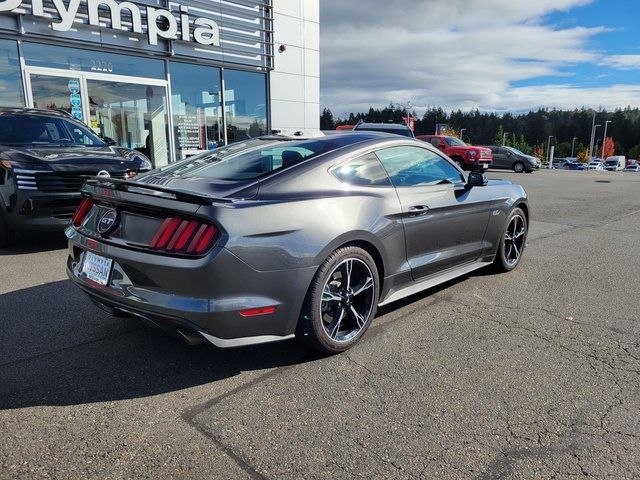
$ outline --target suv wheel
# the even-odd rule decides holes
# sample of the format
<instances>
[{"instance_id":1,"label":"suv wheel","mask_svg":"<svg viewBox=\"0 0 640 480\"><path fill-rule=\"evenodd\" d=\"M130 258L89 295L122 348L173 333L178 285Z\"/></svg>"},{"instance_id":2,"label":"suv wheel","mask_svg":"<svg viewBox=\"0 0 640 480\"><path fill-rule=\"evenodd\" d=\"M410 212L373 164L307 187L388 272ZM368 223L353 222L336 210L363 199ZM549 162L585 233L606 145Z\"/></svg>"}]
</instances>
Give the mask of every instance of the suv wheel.
<instances>
[{"instance_id":1,"label":"suv wheel","mask_svg":"<svg viewBox=\"0 0 640 480\"><path fill-rule=\"evenodd\" d=\"M314 348L332 354L347 350L359 340L369 327L376 313L379 295L379 276L374 260L365 250L357 247L345 247L333 252L321 266L315 276L309 290L298 328L297 337Z\"/></svg>"}]
</instances>

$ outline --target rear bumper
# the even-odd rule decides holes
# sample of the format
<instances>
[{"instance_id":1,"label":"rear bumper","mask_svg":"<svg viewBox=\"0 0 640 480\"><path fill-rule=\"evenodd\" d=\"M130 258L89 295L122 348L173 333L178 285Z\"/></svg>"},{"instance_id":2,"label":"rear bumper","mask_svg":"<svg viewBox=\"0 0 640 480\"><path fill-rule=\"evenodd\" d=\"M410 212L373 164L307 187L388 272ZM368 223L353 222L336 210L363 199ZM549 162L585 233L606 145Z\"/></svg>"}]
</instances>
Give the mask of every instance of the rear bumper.
<instances>
[{"instance_id":1,"label":"rear bumper","mask_svg":"<svg viewBox=\"0 0 640 480\"><path fill-rule=\"evenodd\" d=\"M66 231L69 241L69 254L67 264L67 274L98 306L110 312L140 318L171 333L178 333L183 329L197 334L218 347L231 347L283 340L293 337L307 289L317 268L310 268L263 272L254 270L225 248L217 247L206 257L198 259L178 258L125 249L93 242L69 227ZM86 278L82 271L82 264L86 250L113 259L112 272L107 286L102 286ZM244 317L239 311L276 305L276 310L273 314Z\"/></svg>"}]
</instances>

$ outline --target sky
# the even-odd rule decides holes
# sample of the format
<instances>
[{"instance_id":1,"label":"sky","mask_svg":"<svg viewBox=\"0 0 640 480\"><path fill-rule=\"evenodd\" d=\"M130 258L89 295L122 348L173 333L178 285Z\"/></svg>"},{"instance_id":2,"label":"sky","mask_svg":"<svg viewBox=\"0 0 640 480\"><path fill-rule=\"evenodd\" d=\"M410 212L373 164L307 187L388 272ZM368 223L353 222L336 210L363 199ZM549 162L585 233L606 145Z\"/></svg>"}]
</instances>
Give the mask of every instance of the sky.
<instances>
[{"instance_id":1,"label":"sky","mask_svg":"<svg viewBox=\"0 0 640 480\"><path fill-rule=\"evenodd\" d=\"M387 105L391 102L405 106L408 101L419 114L431 106L440 106L446 110L459 109L517 113L541 108L607 108L640 107L640 0L321 0L321 108L330 108L336 117Z\"/></svg>"}]
</instances>

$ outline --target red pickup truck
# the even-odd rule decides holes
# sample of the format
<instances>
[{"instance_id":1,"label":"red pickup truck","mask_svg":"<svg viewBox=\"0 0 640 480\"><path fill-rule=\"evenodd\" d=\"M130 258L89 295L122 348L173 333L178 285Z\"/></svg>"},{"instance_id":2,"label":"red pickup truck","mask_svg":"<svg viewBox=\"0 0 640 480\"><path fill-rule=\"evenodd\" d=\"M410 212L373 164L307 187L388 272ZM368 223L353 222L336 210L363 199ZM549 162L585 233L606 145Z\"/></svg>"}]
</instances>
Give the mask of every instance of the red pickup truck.
<instances>
[{"instance_id":1,"label":"red pickup truck","mask_svg":"<svg viewBox=\"0 0 640 480\"><path fill-rule=\"evenodd\" d=\"M482 171L487 169L493 160L492 152L489 148L470 146L466 144L461 140L455 137L438 135L420 135L415 138L430 143L434 146L442 151L453 160L462 168L466 170L477 170Z\"/></svg>"}]
</instances>

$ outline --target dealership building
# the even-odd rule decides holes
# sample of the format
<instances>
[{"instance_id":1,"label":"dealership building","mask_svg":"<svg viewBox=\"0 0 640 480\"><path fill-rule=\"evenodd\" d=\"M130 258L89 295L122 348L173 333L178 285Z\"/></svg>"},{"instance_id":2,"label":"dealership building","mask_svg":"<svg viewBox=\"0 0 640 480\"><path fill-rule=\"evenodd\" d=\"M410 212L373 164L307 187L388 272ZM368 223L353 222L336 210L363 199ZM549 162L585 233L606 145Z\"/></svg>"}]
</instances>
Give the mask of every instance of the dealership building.
<instances>
[{"instance_id":1,"label":"dealership building","mask_svg":"<svg viewBox=\"0 0 640 480\"><path fill-rule=\"evenodd\" d=\"M64 110L103 137L112 139L119 145L143 151L158 166L213 148L278 130L284 133L319 129L319 0L0 0L0 107L32 107Z\"/></svg>"}]
</instances>

